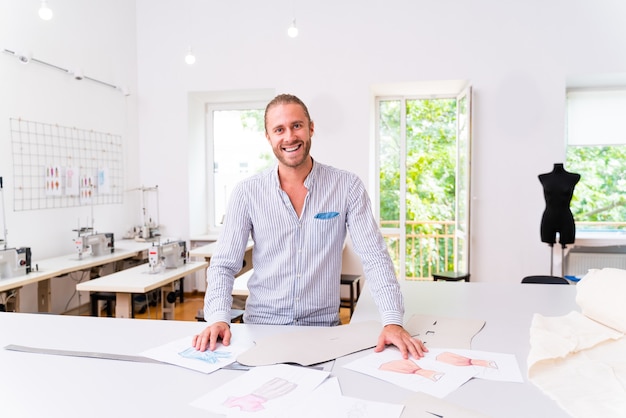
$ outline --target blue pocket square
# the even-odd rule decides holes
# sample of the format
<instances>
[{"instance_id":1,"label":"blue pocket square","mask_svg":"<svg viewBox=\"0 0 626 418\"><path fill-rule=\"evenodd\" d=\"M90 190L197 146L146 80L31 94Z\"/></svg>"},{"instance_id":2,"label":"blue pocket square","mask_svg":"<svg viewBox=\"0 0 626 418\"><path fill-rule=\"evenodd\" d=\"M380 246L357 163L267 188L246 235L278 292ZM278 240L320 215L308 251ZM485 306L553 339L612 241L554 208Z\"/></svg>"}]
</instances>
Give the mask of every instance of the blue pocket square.
<instances>
[{"instance_id":1,"label":"blue pocket square","mask_svg":"<svg viewBox=\"0 0 626 418\"><path fill-rule=\"evenodd\" d=\"M337 212L321 212L317 214L316 213L315 218L320 219L330 219L335 217L339 215L339 213Z\"/></svg>"}]
</instances>

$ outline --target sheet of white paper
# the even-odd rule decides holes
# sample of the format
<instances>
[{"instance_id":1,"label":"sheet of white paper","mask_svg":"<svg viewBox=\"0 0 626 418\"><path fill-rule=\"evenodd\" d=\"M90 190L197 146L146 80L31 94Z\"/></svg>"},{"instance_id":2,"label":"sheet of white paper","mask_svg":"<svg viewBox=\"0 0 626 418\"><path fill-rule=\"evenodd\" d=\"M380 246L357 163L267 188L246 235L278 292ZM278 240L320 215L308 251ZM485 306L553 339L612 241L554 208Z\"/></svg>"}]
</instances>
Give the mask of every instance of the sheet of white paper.
<instances>
[{"instance_id":1,"label":"sheet of white paper","mask_svg":"<svg viewBox=\"0 0 626 418\"><path fill-rule=\"evenodd\" d=\"M426 356L418 360L413 358L403 359L401 353L394 347L390 347L379 353L373 353L358 359L345 365L346 368L369 375L413 391L423 392L439 398L443 398L473 377L477 372L472 368L461 368L437 361L433 358Z\"/></svg>"},{"instance_id":2,"label":"sheet of white paper","mask_svg":"<svg viewBox=\"0 0 626 418\"><path fill-rule=\"evenodd\" d=\"M289 408L303 405L314 390L329 376L328 372L321 371L304 367L279 364L268 366L259 366L230 381L192 402L191 405L214 413L223 414L229 417L285 417L284 412Z\"/></svg>"},{"instance_id":3,"label":"sheet of white paper","mask_svg":"<svg viewBox=\"0 0 626 418\"><path fill-rule=\"evenodd\" d=\"M313 392L313 396L342 396L341 388L337 377L333 377L331 376L321 383Z\"/></svg>"},{"instance_id":4,"label":"sheet of white paper","mask_svg":"<svg viewBox=\"0 0 626 418\"><path fill-rule=\"evenodd\" d=\"M78 168L74 167L65 167L65 194L69 196L79 196L79 180L78 176L79 172Z\"/></svg>"},{"instance_id":5,"label":"sheet of white paper","mask_svg":"<svg viewBox=\"0 0 626 418\"><path fill-rule=\"evenodd\" d=\"M439 398L443 398L472 378L481 378L490 380L516 382L523 382L523 378L515 356L510 354L458 349L436 349L432 348L419 360L411 358L403 360L398 349L391 348L379 353L373 353L345 365L344 367L375 377L414 391L423 392Z\"/></svg>"},{"instance_id":6,"label":"sheet of white paper","mask_svg":"<svg viewBox=\"0 0 626 418\"><path fill-rule=\"evenodd\" d=\"M108 167L100 167L97 172L97 182L96 186L98 194L110 194L111 192L109 173Z\"/></svg>"},{"instance_id":7,"label":"sheet of white paper","mask_svg":"<svg viewBox=\"0 0 626 418\"><path fill-rule=\"evenodd\" d=\"M453 349L430 349L425 358L432 358L439 362L443 362L458 368L474 369L475 378L498 381L516 382L520 383L524 381L516 357L511 354L481 351L475 350Z\"/></svg>"},{"instance_id":8,"label":"sheet of white paper","mask_svg":"<svg viewBox=\"0 0 626 418\"><path fill-rule=\"evenodd\" d=\"M210 373L234 362L239 354L250 348L251 344L249 343L244 344L233 341L230 345L226 346L219 343L214 351L207 350L203 352L198 351L191 346L192 336L188 336L142 352L140 355L164 362L206 373Z\"/></svg>"},{"instance_id":9,"label":"sheet of white paper","mask_svg":"<svg viewBox=\"0 0 626 418\"><path fill-rule=\"evenodd\" d=\"M295 417L302 418L336 417L381 418L379 417L392 418L399 418L403 410L403 405L369 401L352 397L342 396L338 380L336 377L331 377L325 381L307 397L303 404L299 404L285 411L280 417L283 418L291 418Z\"/></svg>"}]
</instances>

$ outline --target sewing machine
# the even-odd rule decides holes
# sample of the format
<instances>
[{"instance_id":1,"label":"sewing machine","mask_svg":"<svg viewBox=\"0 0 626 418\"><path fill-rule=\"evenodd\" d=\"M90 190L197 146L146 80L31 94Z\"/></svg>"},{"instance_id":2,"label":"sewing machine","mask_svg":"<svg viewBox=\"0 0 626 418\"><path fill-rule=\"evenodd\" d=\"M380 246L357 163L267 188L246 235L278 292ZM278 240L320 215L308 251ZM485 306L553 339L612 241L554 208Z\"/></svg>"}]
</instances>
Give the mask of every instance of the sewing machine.
<instances>
[{"instance_id":1,"label":"sewing machine","mask_svg":"<svg viewBox=\"0 0 626 418\"><path fill-rule=\"evenodd\" d=\"M159 219L159 206L158 185L153 187L145 187L143 186L132 190L141 191L142 221L143 219L142 225L133 227L131 233L136 241L144 242L147 241L157 241L161 238ZM147 208L147 200L152 200L151 205L156 208L156 218L149 214ZM152 199L148 199L151 195Z\"/></svg>"},{"instance_id":2,"label":"sewing machine","mask_svg":"<svg viewBox=\"0 0 626 418\"><path fill-rule=\"evenodd\" d=\"M114 233L98 233L83 235L79 233L78 237L74 239L75 248L80 259L82 255L90 250L91 256L100 256L105 254L114 252Z\"/></svg>"},{"instance_id":3,"label":"sewing machine","mask_svg":"<svg viewBox=\"0 0 626 418\"><path fill-rule=\"evenodd\" d=\"M31 272L31 251L29 247L21 247L19 248L10 248L0 249L0 279L9 278L24 275Z\"/></svg>"},{"instance_id":4,"label":"sewing machine","mask_svg":"<svg viewBox=\"0 0 626 418\"><path fill-rule=\"evenodd\" d=\"M153 273L161 271L161 268L176 268L181 266L186 263L187 256L186 245L186 241L169 241L167 242L157 244L153 243L148 252L148 259L149 271Z\"/></svg>"}]
</instances>

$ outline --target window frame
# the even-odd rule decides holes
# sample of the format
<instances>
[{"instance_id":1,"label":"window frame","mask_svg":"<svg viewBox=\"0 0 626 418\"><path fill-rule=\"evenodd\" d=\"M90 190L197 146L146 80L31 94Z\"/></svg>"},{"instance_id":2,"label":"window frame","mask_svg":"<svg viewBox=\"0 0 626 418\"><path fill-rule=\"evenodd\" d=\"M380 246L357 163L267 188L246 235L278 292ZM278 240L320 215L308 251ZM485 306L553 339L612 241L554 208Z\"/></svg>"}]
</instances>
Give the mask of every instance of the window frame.
<instances>
[{"instance_id":1,"label":"window frame","mask_svg":"<svg viewBox=\"0 0 626 418\"><path fill-rule=\"evenodd\" d=\"M211 204L207 196L209 191L206 172L208 168L213 168L213 162L207 159L207 150L208 144L206 122L206 106L221 103L233 103L262 102L266 105L275 97L276 91L272 87L263 89L228 90L210 91L195 91L187 93L187 107L188 111L187 118L188 163L187 170L188 175L189 215L189 232L191 237L215 237L219 232L209 227L209 208Z\"/></svg>"},{"instance_id":2,"label":"window frame","mask_svg":"<svg viewBox=\"0 0 626 418\"><path fill-rule=\"evenodd\" d=\"M210 232L220 232L223 226L216 223L217 210L216 206L217 200L217 191L215 187L216 176L215 169L215 145L217 140L215 134L214 112L219 111L228 111L237 110L241 111L254 110L259 110L264 112L267 102L259 100L252 100L248 101L228 102L219 102L207 103L205 109L206 139L206 159L207 163L206 167L207 201L207 223ZM229 194L226 198L225 206L228 206Z\"/></svg>"},{"instance_id":3,"label":"window frame","mask_svg":"<svg viewBox=\"0 0 626 418\"><path fill-rule=\"evenodd\" d=\"M398 277L406 281L406 230L404 226L406 222L406 174L407 170L406 163L407 155L406 138L407 132L406 109L406 102L413 100L456 100L458 105L459 101L464 98L468 103L467 125L465 129L467 153L463 160L467 165L464 173L466 185L464 200L467 210L465 214L463 236L454 236L456 268L465 271L469 271L469 258L470 208L469 199L471 179L471 110L471 88L470 84L465 84L459 91L438 91L434 88L427 93L423 92L403 94L397 91L392 94L378 94L374 96L373 101L374 133L373 131L375 179L374 177L375 192L374 207L376 216L380 223L380 201L381 195L380 172L381 168L380 163L380 140L380 103L384 101L398 101L402 110L400 114L400 133L401 140L399 144L400 179L399 222L402 226L398 228L381 227L382 234L397 234L399 242L399 258L397 268ZM464 253L461 258L457 251L457 243L460 239L466 243L463 247ZM457 108L457 148L459 144L459 133L458 129L459 117ZM457 183L459 180L459 161L457 161L456 173ZM459 196L456 196L455 207L459 204ZM459 213L454 213L456 218Z\"/></svg>"},{"instance_id":4,"label":"window frame","mask_svg":"<svg viewBox=\"0 0 626 418\"><path fill-rule=\"evenodd\" d=\"M566 88L565 106L566 129L565 136L565 164L569 171L580 172L583 181L589 184L595 184L594 180L605 178L598 173L587 180L586 172L582 170L568 157L574 148L593 148L622 147L626 146L626 130L620 122L626 109L626 89L625 85L615 86L578 86ZM624 205L623 200L612 202L606 202L598 208L581 213L577 213L576 202L572 204L578 232L593 231L607 233L622 233L626 225L625 221L588 220L588 216L609 211L616 207ZM584 190L584 185L578 184L577 191ZM580 196L575 191L574 200L581 200ZM604 129L600 131L596 128L601 125Z\"/></svg>"}]
</instances>

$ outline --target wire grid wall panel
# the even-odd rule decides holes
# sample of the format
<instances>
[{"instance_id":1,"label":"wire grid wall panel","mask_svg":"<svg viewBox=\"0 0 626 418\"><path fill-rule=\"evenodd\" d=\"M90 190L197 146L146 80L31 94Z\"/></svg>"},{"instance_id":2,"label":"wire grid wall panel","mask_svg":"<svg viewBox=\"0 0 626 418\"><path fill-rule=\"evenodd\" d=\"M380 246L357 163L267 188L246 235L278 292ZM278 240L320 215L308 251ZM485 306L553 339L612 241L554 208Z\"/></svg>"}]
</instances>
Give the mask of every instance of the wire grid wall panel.
<instances>
[{"instance_id":1,"label":"wire grid wall panel","mask_svg":"<svg viewBox=\"0 0 626 418\"><path fill-rule=\"evenodd\" d=\"M21 211L96 205L123 203L123 152L122 139L120 135L19 119L10 118L10 131L13 153L14 189L14 211Z\"/></svg>"}]
</instances>

